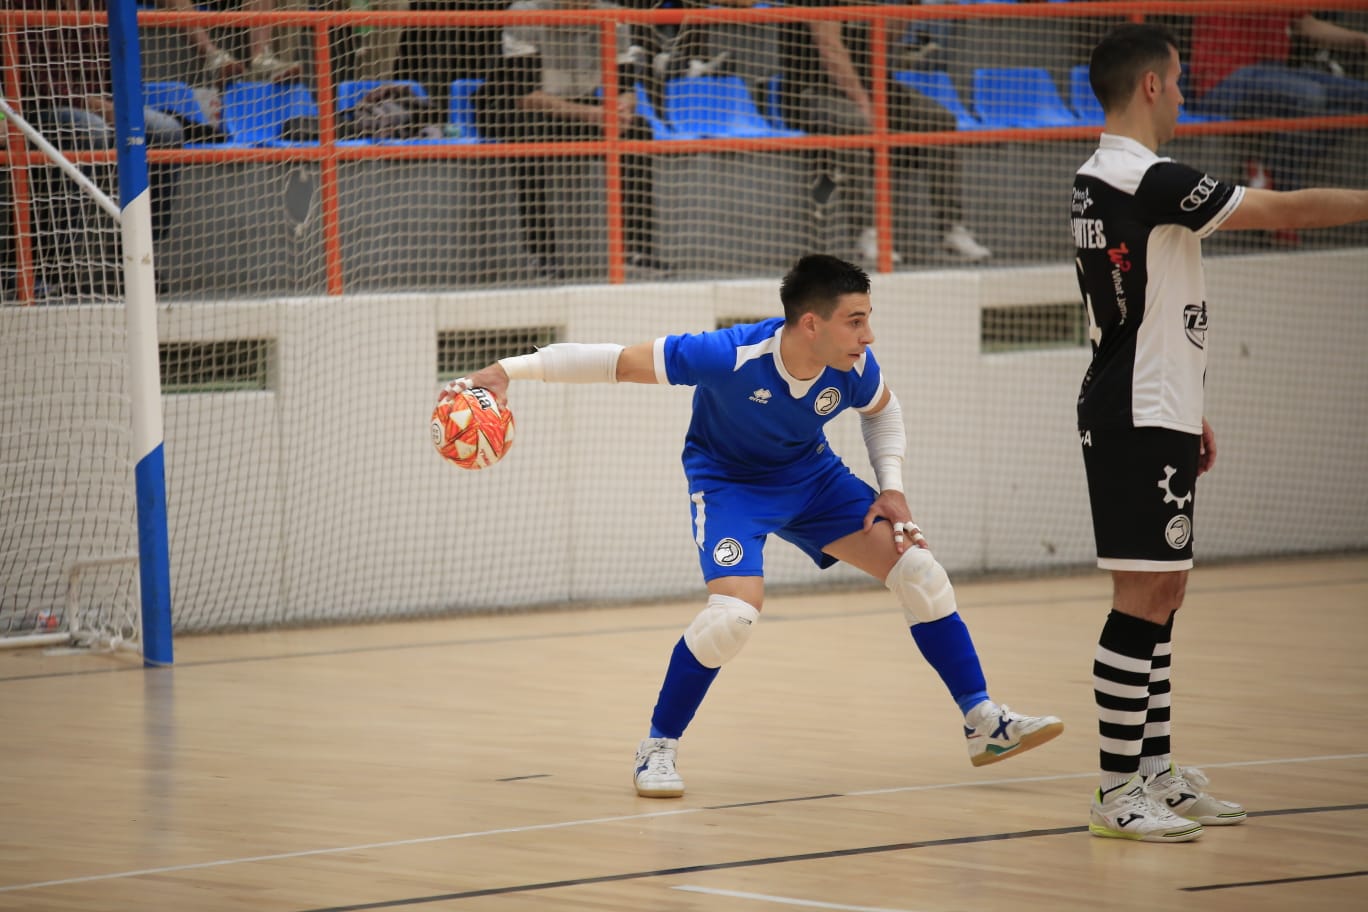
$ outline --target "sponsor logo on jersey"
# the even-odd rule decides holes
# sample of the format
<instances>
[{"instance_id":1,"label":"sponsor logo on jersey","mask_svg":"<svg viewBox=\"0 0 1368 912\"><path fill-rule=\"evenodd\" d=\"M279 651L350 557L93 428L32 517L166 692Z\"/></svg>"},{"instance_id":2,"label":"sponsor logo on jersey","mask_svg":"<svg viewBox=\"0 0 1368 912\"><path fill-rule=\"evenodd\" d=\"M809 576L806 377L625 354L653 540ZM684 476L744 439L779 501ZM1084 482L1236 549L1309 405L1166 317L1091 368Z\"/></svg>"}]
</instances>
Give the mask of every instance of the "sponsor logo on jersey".
<instances>
[{"instance_id":1,"label":"sponsor logo on jersey","mask_svg":"<svg viewBox=\"0 0 1368 912\"><path fill-rule=\"evenodd\" d=\"M835 387L829 387L819 392L814 403L814 409L817 414L822 415L826 415L832 413L837 407L841 400L841 394Z\"/></svg>"},{"instance_id":2,"label":"sponsor logo on jersey","mask_svg":"<svg viewBox=\"0 0 1368 912\"><path fill-rule=\"evenodd\" d=\"M1107 245L1102 219L1072 218L1071 225L1076 247L1080 249L1104 249Z\"/></svg>"},{"instance_id":3,"label":"sponsor logo on jersey","mask_svg":"<svg viewBox=\"0 0 1368 912\"><path fill-rule=\"evenodd\" d=\"M1190 539L1192 530L1191 521L1185 514L1180 514L1173 517L1165 527L1165 538L1168 545L1175 550L1180 550L1185 547Z\"/></svg>"},{"instance_id":4,"label":"sponsor logo on jersey","mask_svg":"<svg viewBox=\"0 0 1368 912\"><path fill-rule=\"evenodd\" d=\"M1206 332L1208 327L1208 315L1204 300L1201 304L1191 304L1184 307L1183 315L1185 332L1190 342L1200 349L1204 349Z\"/></svg>"},{"instance_id":5,"label":"sponsor logo on jersey","mask_svg":"<svg viewBox=\"0 0 1368 912\"><path fill-rule=\"evenodd\" d=\"M1085 214L1087 210L1093 203L1090 197L1090 188L1085 187L1081 189L1074 187L1072 193L1071 210L1073 214L1080 215Z\"/></svg>"},{"instance_id":6,"label":"sponsor logo on jersey","mask_svg":"<svg viewBox=\"0 0 1368 912\"><path fill-rule=\"evenodd\" d=\"M1186 494L1180 496L1174 493L1171 486L1171 481L1176 471L1174 467L1166 465L1164 469L1164 477L1157 482L1157 487L1164 491L1164 503L1175 503L1179 511L1183 509L1189 501L1193 499L1193 494L1191 490Z\"/></svg>"},{"instance_id":7,"label":"sponsor logo on jersey","mask_svg":"<svg viewBox=\"0 0 1368 912\"><path fill-rule=\"evenodd\" d=\"M742 559L744 552L742 547L738 541L732 538L726 538L717 543L713 552L714 562L720 566L732 566L736 564Z\"/></svg>"},{"instance_id":8,"label":"sponsor logo on jersey","mask_svg":"<svg viewBox=\"0 0 1368 912\"><path fill-rule=\"evenodd\" d=\"M762 388L758 388L748 397L750 401L765 405L772 398L772 394L768 389Z\"/></svg>"},{"instance_id":9,"label":"sponsor logo on jersey","mask_svg":"<svg viewBox=\"0 0 1368 912\"><path fill-rule=\"evenodd\" d=\"M1121 272L1129 272L1132 267L1132 264L1128 257L1130 252L1126 243L1122 242L1119 246L1113 248L1109 248L1107 252L1110 260Z\"/></svg>"},{"instance_id":10,"label":"sponsor logo on jersey","mask_svg":"<svg viewBox=\"0 0 1368 912\"><path fill-rule=\"evenodd\" d=\"M1203 175L1198 183L1180 203L1180 209L1185 212L1193 212L1205 204L1217 187L1217 181L1209 176Z\"/></svg>"}]
</instances>

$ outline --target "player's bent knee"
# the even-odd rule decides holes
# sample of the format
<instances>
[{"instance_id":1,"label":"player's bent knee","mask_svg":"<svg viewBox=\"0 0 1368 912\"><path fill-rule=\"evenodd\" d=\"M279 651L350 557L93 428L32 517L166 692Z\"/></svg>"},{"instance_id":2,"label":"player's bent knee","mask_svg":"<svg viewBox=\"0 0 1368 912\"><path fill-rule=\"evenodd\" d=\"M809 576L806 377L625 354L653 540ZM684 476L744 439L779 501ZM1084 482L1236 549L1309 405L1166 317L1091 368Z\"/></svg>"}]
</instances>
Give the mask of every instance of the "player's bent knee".
<instances>
[{"instance_id":1,"label":"player's bent knee","mask_svg":"<svg viewBox=\"0 0 1368 912\"><path fill-rule=\"evenodd\" d=\"M946 572L928 550L910 547L899 559L885 580L885 586L898 597L909 625L933 621L953 614L957 609L953 588Z\"/></svg>"},{"instance_id":2,"label":"player's bent knee","mask_svg":"<svg viewBox=\"0 0 1368 912\"><path fill-rule=\"evenodd\" d=\"M759 618L758 610L745 601L726 595L714 594L709 597L707 605L695 618L684 633L685 644L701 664L710 668L719 668L738 654L749 638Z\"/></svg>"}]
</instances>

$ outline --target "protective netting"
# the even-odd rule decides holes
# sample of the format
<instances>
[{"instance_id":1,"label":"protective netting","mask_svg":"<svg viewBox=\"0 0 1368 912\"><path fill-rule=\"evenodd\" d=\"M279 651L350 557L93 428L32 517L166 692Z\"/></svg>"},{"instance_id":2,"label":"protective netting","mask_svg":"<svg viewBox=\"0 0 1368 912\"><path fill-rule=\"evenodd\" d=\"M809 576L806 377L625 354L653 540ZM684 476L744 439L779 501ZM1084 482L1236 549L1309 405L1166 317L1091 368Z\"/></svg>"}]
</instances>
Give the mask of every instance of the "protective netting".
<instances>
[{"instance_id":1,"label":"protective netting","mask_svg":"<svg viewBox=\"0 0 1368 912\"><path fill-rule=\"evenodd\" d=\"M630 342L778 313L777 278L801 253L820 250L856 259L876 272L876 352L910 411L909 499L944 563L954 571L1043 570L1090 563L1092 542L1072 411L1087 355L1066 207L1074 172L1093 150L1101 119L1086 83L1087 52L1110 26L1138 15L1172 26L1184 50L1188 109L1166 153L1222 179L1255 186L1363 186L1368 146L1368 55L1303 23L1309 4L1259 5L1030 3L897 6L665 4L655 12L584 3L403 2L269 3L267 13L168 1L140 14L161 334L175 627L180 631L679 595L699 587L679 458L688 393L647 388L514 387L519 444L504 464L473 474L442 465L427 442L427 416L440 381L551 340ZM1209 411L1223 442L1221 466L1205 482L1196 546L1202 559L1368 546L1368 420L1358 400L1366 384L1368 225L1314 231L1218 233L1206 242L1212 319ZM65 603L71 562L126 553L134 543L123 395L118 240L114 222L9 126L7 158L1 377L0 623L26 628ZM96 81L107 65L98 18L42 22L1 11L6 98L106 190L112 189L112 141L78 132L26 49L39 38ZM853 582L843 569L820 574L777 541L767 555L773 584ZM867 111L824 64L819 40L835 32L866 91ZM1221 71L1250 51L1281 56L1267 79L1230 85ZM1368 12L1348 1L1317 3L1317 22L1368 29ZM864 472L859 429L839 421L832 443ZM129 573L109 585L136 590L135 568L114 563L81 583Z\"/></svg>"}]
</instances>

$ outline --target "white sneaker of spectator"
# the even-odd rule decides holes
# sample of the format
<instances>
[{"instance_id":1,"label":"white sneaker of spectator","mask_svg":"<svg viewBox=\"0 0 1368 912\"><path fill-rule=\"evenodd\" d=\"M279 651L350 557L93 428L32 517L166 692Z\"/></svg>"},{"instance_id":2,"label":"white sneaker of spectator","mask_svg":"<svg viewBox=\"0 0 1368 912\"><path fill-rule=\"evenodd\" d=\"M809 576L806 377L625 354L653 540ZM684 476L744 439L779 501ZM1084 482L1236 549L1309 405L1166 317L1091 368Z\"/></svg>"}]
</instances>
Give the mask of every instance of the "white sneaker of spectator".
<instances>
[{"instance_id":1,"label":"white sneaker of spectator","mask_svg":"<svg viewBox=\"0 0 1368 912\"><path fill-rule=\"evenodd\" d=\"M878 235L875 227L867 227L861 234L858 245L859 256L867 263L874 264L878 263ZM896 265L902 262L901 254L896 249L891 252L892 263Z\"/></svg>"},{"instance_id":2,"label":"white sneaker of spectator","mask_svg":"<svg viewBox=\"0 0 1368 912\"><path fill-rule=\"evenodd\" d=\"M969 261L981 261L989 258L992 254L990 249L980 243L969 229L961 224L956 224L949 229L942 240L946 250Z\"/></svg>"}]
</instances>

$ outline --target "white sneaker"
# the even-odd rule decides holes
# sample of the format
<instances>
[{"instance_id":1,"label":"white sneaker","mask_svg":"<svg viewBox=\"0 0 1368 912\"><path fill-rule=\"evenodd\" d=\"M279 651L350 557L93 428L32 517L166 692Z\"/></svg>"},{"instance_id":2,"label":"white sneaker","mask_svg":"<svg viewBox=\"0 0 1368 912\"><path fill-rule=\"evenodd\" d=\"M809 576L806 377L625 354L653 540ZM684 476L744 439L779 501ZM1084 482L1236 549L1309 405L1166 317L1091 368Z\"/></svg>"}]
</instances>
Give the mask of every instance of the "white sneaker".
<instances>
[{"instance_id":1,"label":"white sneaker","mask_svg":"<svg viewBox=\"0 0 1368 912\"><path fill-rule=\"evenodd\" d=\"M971 763L975 766L991 764L1031 749L1051 740L1063 732L1064 726L1060 718L1052 716L1032 717L1013 712L1007 705L998 706L989 700L972 709L966 718L965 735Z\"/></svg>"},{"instance_id":2,"label":"white sneaker","mask_svg":"<svg viewBox=\"0 0 1368 912\"><path fill-rule=\"evenodd\" d=\"M961 224L956 224L949 229L943 239L943 244L946 250L969 261L983 261L992 255L991 250L980 243L969 229Z\"/></svg>"},{"instance_id":3,"label":"white sneaker","mask_svg":"<svg viewBox=\"0 0 1368 912\"><path fill-rule=\"evenodd\" d=\"M1146 780L1145 791L1153 802L1165 806L1176 815L1201 824L1223 826L1243 823L1247 818L1246 810L1238 804L1217 799L1204 791L1210 780L1201 770L1192 768L1179 768L1171 763L1169 769Z\"/></svg>"},{"instance_id":4,"label":"white sneaker","mask_svg":"<svg viewBox=\"0 0 1368 912\"><path fill-rule=\"evenodd\" d=\"M1157 842L1186 842L1197 838L1204 832L1201 824L1178 816L1163 805L1153 801L1147 793L1142 779L1137 774L1121 786L1111 791L1110 795L1104 802L1100 789L1095 792L1091 806L1089 829L1093 836Z\"/></svg>"},{"instance_id":5,"label":"white sneaker","mask_svg":"<svg viewBox=\"0 0 1368 912\"><path fill-rule=\"evenodd\" d=\"M300 64L283 61L268 50L255 57L251 61L249 71L253 78L265 82L285 82L299 77L302 73L302 68Z\"/></svg>"},{"instance_id":6,"label":"white sneaker","mask_svg":"<svg viewBox=\"0 0 1368 912\"><path fill-rule=\"evenodd\" d=\"M878 263L878 238L877 229L871 226L863 230L859 239L858 248L860 257L867 263ZM902 257L897 250L892 250L892 264L898 264L902 262Z\"/></svg>"},{"instance_id":7,"label":"white sneaker","mask_svg":"<svg viewBox=\"0 0 1368 912\"><path fill-rule=\"evenodd\" d=\"M685 787L675 765L678 740L666 738L647 738L641 742L636 756L634 777L637 794L643 797L662 798L683 796Z\"/></svg>"}]
</instances>

